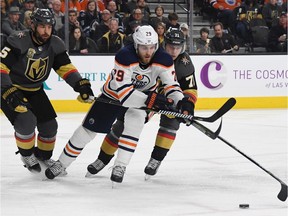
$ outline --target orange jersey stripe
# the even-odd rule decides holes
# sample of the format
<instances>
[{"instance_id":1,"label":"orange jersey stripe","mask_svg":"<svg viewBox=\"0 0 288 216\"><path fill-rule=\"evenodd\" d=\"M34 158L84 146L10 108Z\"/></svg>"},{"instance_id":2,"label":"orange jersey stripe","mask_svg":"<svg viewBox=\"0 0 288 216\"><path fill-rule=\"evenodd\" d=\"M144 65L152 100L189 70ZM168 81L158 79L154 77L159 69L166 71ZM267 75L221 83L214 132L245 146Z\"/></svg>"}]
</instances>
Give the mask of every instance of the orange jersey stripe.
<instances>
[{"instance_id":1,"label":"orange jersey stripe","mask_svg":"<svg viewBox=\"0 0 288 216\"><path fill-rule=\"evenodd\" d=\"M133 86L131 86L129 87L118 95L119 99L121 99L123 97L129 92L133 89Z\"/></svg>"}]
</instances>

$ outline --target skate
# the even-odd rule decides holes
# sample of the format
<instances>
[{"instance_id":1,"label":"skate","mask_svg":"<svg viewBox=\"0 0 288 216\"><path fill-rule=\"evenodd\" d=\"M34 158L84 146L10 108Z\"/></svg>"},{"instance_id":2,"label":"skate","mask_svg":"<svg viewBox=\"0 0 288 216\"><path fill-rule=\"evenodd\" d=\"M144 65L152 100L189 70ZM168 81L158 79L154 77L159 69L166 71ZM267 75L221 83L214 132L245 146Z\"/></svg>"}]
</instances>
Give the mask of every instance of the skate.
<instances>
[{"instance_id":1,"label":"skate","mask_svg":"<svg viewBox=\"0 0 288 216\"><path fill-rule=\"evenodd\" d=\"M112 173L110 179L112 182L112 183L114 182L121 183L123 180L126 169L126 167L124 166L119 165L115 165L112 170ZM113 185L112 186L113 188Z\"/></svg>"},{"instance_id":2,"label":"skate","mask_svg":"<svg viewBox=\"0 0 288 216\"><path fill-rule=\"evenodd\" d=\"M150 179L150 177L156 174L161 164L161 161L151 158L150 159L147 165L148 166L146 166L144 171L146 175L145 177L145 181L146 180Z\"/></svg>"},{"instance_id":3,"label":"skate","mask_svg":"<svg viewBox=\"0 0 288 216\"><path fill-rule=\"evenodd\" d=\"M43 160L38 159L40 164L43 170L43 166L45 170L48 168L52 167L56 162L56 161L50 158L51 159ZM58 175L60 176L64 176L68 174L66 170L64 170Z\"/></svg>"},{"instance_id":4,"label":"skate","mask_svg":"<svg viewBox=\"0 0 288 216\"><path fill-rule=\"evenodd\" d=\"M35 173L39 173L41 172L41 168L39 163L37 159L33 153L32 155L28 156L21 156L21 160L22 160L24 164L24 168L25 166L30 172Z\"/></svg>"},{"instance_id":5,"label":"skate","mask_svg":"<svg viewBox=\"0 0 288 216\"><path fill-rule=\"evenodd\" d=\"M87 175L86 173L85 177L90 177L96 174L102 170L106 165L99 159L96 159L95 161L87 166Z\"/></svg>"},{"instance_id":6,"label":"skate","mask_svg":"<svg viewBox=\"0 0 288 216\"><path fill-rule=\"evenodd\" d=\"M45 174L48 179L53 179L61 174L62 175L64 175L66 172L65 168L60 161L55 161L55 163L50 167L45 170Z\"/></svg>"}]
</instances>

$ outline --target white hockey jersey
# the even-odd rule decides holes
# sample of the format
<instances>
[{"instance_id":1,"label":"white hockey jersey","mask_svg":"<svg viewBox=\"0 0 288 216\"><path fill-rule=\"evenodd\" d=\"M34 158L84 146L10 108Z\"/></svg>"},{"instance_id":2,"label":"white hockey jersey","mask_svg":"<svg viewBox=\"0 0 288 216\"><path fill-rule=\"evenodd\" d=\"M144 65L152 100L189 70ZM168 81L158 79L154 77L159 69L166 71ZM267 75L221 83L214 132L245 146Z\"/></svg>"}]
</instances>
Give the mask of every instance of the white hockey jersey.
<instances>
[{"instance_id":1,"label":"white hockey jersey","mask_svg":"<svg viewBox=\"0 0 288 216\"><path fill-rule=\"evenodd\" d=\"M141 65L139 62L138 56L134 48L133 44L132 44L125 47L118 52L115 57L115 65L108 78L102 88L102 93L107 96L115 100L118 100L123 106L136 108L145 107L145 102L147 99L147 93L156 89L158 85L159 78L164 86L165 97L173 99L175 105L184 97L176 77L173 61L172 57L161 48L156 51L149 65Z\"/></svg>"}]
</instances>

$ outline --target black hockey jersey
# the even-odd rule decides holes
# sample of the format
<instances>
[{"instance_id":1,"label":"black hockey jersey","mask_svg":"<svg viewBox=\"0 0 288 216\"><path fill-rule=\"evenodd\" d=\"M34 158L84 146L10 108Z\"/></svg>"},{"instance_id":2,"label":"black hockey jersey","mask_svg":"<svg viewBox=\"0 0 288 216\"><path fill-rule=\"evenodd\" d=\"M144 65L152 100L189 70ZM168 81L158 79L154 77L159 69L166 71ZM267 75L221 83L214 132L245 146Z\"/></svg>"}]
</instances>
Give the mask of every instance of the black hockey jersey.
<instances>
[{"instance_id":1,"label":"black hockey jersey","mask_svg":"<svg viewBox=\"0 0 288 216\"><path fill-rule=\"evenodd\" d=\"M38 90L49 76L52 67L56 71L58 75L66 81L70 86L74 87L75 82L81 79L81 77L76 68L72 65L68 55L66 52L65 46L63 42L59 37L52 35L50 40L46 43L42 45L37 45L32 39L31 33L29 30L18 32L8 37L7 43L2 50L0 55L1 59L0 67L1 75L1 88L4 89L12 84L20 89L28 91L34 91Z\"/></svg>"}]
</instances>

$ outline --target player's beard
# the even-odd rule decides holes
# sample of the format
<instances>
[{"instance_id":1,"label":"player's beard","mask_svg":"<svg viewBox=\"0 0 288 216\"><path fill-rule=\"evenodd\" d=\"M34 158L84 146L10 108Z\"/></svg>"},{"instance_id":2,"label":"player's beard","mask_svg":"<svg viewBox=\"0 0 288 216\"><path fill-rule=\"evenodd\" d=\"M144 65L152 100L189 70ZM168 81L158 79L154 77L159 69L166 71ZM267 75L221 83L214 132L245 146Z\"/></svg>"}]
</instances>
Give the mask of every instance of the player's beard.
<instances>
[{"instance_id":1,"label":"player's beard","mask_svg":"<svg viewBox=\"0 0 288 216\"><path fill-rule=\"evenodd\" d=\"M51 36L50 34L50 36L47 34L40 35L39 32L35 31L34 30L33 34L36 41L36 43L41 44L43 44L50 40Z\"/></svg>"},{"instance_id":2,"label":"player's beard","mask_svg":"<svg viewBox=\"0 0 288 216\"><path fill-rule=\"evenodd\" d=\"M146 55L142 57L141 56L140 62L141 60L141 63L145 65L150 63L151 60L153 55Z\"/></svg>"}]
</instances>

